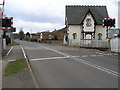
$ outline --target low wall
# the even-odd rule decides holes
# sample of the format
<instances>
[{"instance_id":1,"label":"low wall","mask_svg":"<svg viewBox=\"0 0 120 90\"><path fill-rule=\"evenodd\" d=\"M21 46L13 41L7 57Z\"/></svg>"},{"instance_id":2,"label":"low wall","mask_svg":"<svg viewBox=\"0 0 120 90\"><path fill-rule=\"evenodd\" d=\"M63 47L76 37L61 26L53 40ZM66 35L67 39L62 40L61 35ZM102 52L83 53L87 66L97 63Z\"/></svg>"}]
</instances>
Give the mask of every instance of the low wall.
<instances>
[{"instance_id":1,"label":"low wall","mask_svg":"<svg viewBox=\"0 0 120 90\"><path fill-rule=\"evenodd\" d=\"M63 40L56 40L54 41L53 39L52 44L61 45L63 45Z\"/></svg>"},{"instance_id":2,"label":"low wall","mask_svg":"<svg viewBox=\"0 0 120 90\"><path fill-rule=\"evenodd\" d=\"M107 41L99 40L79 40L81 41L73 40L69 40L69 45L75 46L88 47L105 47L110 48L110 43L105 42Z\"/></svg>"},{"instance_id":3,"label":"low wall","mask_svg":"<svg viewBox=\"0 0 120 90\"><path fill-rule=\"evenodd\" d=\"M54 44L59 45L63 45L63 40L43 40L42 43Z\"/></svg>"}]
</instances>

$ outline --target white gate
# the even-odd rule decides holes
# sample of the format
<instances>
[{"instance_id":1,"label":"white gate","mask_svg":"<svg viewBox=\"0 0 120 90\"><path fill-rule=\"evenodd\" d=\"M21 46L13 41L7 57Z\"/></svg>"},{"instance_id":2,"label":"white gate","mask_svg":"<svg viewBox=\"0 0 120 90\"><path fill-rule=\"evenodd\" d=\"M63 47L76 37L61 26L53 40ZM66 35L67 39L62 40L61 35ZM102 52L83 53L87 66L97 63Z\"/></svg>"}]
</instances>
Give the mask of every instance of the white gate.
<instances>
[{"instance_id":1,"label":"white gate","mask_svg":"<svg viewBox=\"0 0 120 90\"><path fill-rule=\"evenodd\" d=\"M120 52L120 38L114 38L113 40L112 38L110 42L111 46L111 51L114 52Z\"/></svg>"}]
</instances>

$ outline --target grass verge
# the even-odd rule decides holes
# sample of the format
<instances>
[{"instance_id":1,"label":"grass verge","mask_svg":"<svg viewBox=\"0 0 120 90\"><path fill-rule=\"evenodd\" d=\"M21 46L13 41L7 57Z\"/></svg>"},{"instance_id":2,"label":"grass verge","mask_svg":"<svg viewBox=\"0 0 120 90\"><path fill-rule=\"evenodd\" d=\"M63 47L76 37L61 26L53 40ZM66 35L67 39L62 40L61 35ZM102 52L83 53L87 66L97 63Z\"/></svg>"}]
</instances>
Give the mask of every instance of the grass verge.
<instances>
[{"instance_id":1,"label":"grass verge","mask_svg":"<svg viewBox=\"0 0 120 90\"><path fill-rule=\"evenodd\" d=\"M6 67L4 72L3 76L8 76L14 74L15 74L22 71L27 68L27 64L25 59L18 59L15 61L9 62Z\"/></svg>"},{"instance_id":2,"label":"grass verge","mask_svg":"<svg viewBox=\"0 0 120 90\"><path fill-rule=\"evenodd\" d=\"M96 49L102 51L106 51L110 49L106 47L79 47L81 48L92 49Z\"/></svg>"},{"instance_id":3,"label":"grass verge","mask_svg":"<svg viewBox=\"0 0 120 90\"><path fill-rule=\"evenodd\" d=\"M21 45L19 43L15 42L13 42L12 45Z\"/></svg>"},{"instance_id":4,"label":"grass verge","mask_svg":"<svg viewBox=\"0 0 120 90\"><path fill-rule=\"evenodd\" d=\"M104 47L91 47L87 46L89 47L77 46L70 46L73 47L79 48L92 49L96 49L102 51L108 51L109 49L110 48Z\"/></svg>"},{"instance_id":5,"label":"grass verge","mask_svg":"<svg viewBox=\"0 0 120 90\"><path fill-rule=\"evenodd\" d=\"M20 45L20 44L16 42L11 42L13 43L8 45L8 46L19 45Z\"/></svg>"}]
</instances>

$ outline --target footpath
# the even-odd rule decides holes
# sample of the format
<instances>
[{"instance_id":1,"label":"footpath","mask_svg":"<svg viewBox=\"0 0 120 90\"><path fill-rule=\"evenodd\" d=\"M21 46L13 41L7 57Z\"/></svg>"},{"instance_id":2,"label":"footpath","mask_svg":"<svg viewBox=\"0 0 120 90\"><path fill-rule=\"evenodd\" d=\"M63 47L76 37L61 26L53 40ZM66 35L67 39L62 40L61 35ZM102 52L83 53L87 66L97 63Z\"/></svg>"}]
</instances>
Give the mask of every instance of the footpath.
<instances>
[{"instance_id":1,"label":"footpath","mask_svg":"<svg viewBox=\"0 0 120 90\"><path fill-rule=\"evenodd\" d=\"M30 74L30 70L28 68L24 70L22 70L22 71L15 74L14 74L7 76L3 76L2 79L2 86L3 90L5 89L3 88L35 88L35 86L34 86L32 78ZM6 48L6 52L7 50L6 56L3 57L2 65L2 69L3 75L5 70L5 69L7 65L9 62L13 62L17 59L25 58L24 57L23 53L20 46L21 45L15 45L13 46L7 46Z\"/></svg>"}]
</instances>

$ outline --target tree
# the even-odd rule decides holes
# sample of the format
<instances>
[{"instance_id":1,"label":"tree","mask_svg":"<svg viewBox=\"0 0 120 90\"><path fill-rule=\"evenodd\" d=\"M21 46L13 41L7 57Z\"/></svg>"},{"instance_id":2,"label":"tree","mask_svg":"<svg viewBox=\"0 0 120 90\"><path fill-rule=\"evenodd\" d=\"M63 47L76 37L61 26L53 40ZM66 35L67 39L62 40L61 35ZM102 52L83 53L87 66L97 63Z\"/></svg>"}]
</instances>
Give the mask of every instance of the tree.
<instances>
[{"instance_id":1,"label":"tree","mask_svg":"<svg viewBox=\"0 0 120 90\"><path fill-rule=\"evenodd\" d=\"M28 31L26 34L26 40L29 40L30 38L30 33Z\"/></svg>"},{"instance_id":2,"label":"tree","mask_svg":"<svg viewBox=\"0 0 120 90\"><path fill-rule=\"evenodd\" d=\"M24 32L22 28L21 29L19 32L19 39L22 40L25 38Z\"/></svg>"},{"instance_id":3,"label":"tree","mask_svg":"<svg viewBox=\"0 0 120 90\"><path fill-rule=\"evenodd\" d=\"M58 40L58 38L56 34L53 35L53 40Z\"/></svg>"},{"instance_id":4,"label":"tree","mask_svg":"<svg viewBox=\"0 0 120 90\"><path fill-rule=\"evenodd\" d=\"M26 37L30 37L30 33L28 31L26 34Z\"/></svg>"}]
</instances>

